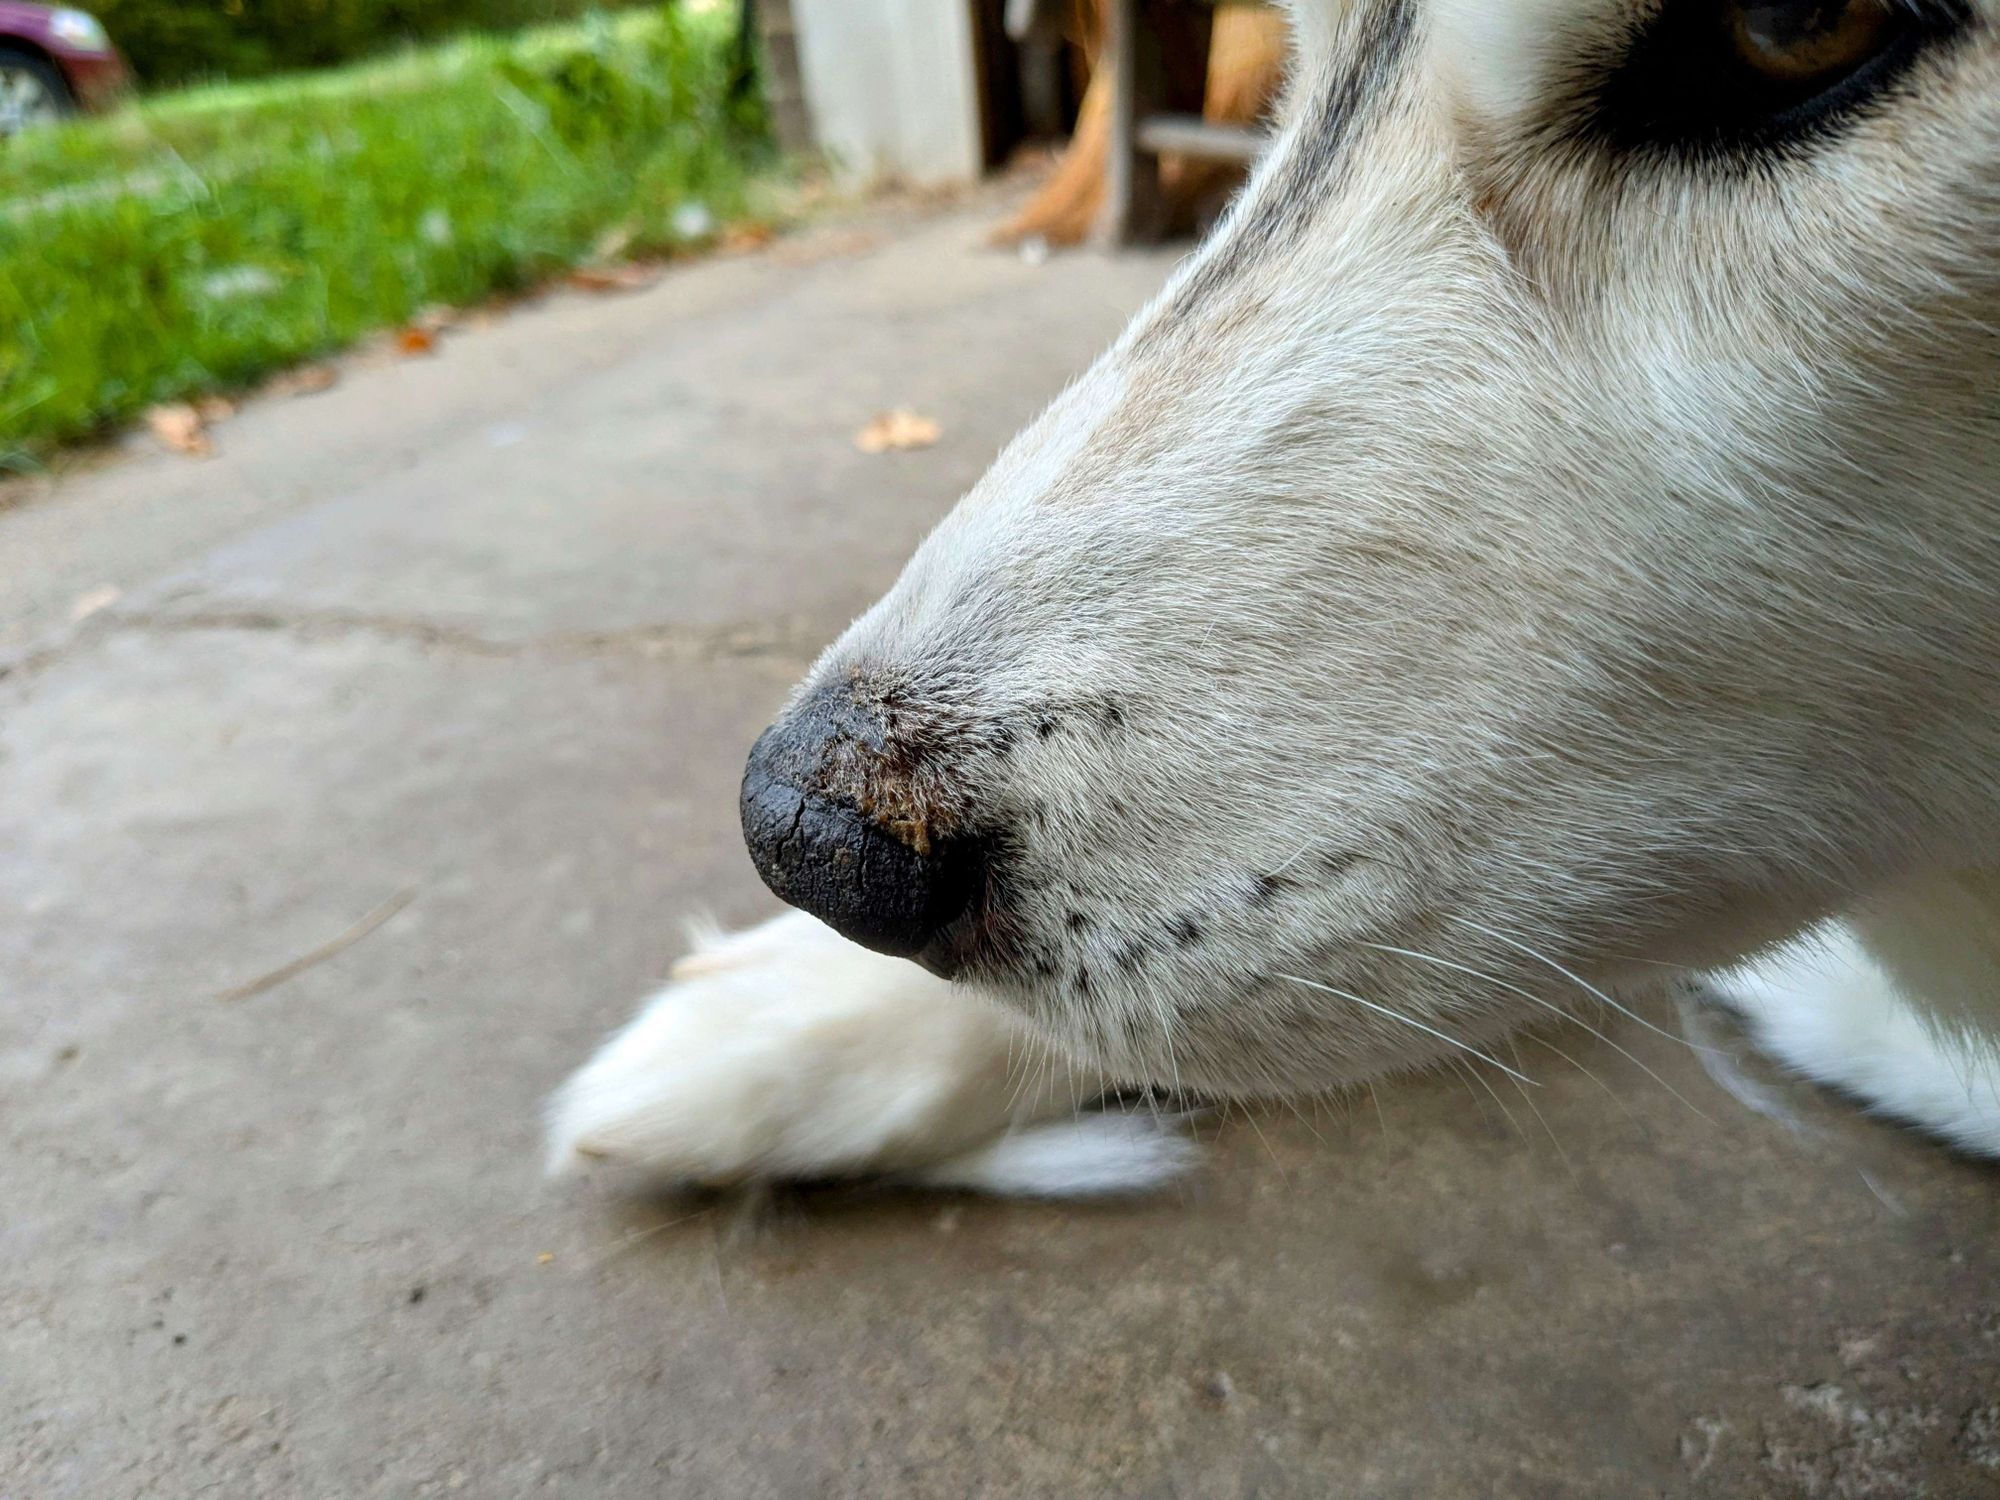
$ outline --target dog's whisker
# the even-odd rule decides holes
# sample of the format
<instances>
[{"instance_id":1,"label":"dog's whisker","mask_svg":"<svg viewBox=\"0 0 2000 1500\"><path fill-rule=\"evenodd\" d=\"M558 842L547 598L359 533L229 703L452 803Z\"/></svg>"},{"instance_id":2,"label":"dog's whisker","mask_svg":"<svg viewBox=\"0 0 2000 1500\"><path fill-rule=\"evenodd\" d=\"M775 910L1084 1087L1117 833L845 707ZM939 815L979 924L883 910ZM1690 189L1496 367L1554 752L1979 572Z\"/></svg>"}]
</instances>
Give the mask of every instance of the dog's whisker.
<instances>
[{"instance_id":1,"label":"dog's whisker","mask_svg":"<svg viewBox=\"0 0 2000 1500\"><path fill-rule=\"evenodd\" d=\"M1149 984L1147 988L1153 1002L1153 1008L1159 1021L1169 1066L1169 1071L1174 1094L1178 1098L1183 1094L1174 1043L1172 1011L1164 995L1157 984Z\"/></svg>"},{"instance_id":2,"label":"dog's whisker","mask_svg":"<svg viewBox=\"0 0 2000 1500\"><path fill-rule=\"evenodd\" d=\"M1271 977L1331 994L1435 1037L1520 1079L1531 1086L1539 1086L1536 1082L1458 1038L1414 1018L1340 988L1294 975L1280 973Z\"/></svg>"},{"instance_id":3,"label":"dog's whisker","mask_svg":"<svg viewBox=\"0 0 2000 1500\"><path fill-rule=\"evenodd\" d=\"M1541 1046L1572 1066L1600 1089L1636 1124L1643 1124L1624 1098L1601 1077L1568 1052L1545 1038L1530 1031L1523 1033L1526 1040Z\"/></svg>"},{"instance_id":4,"label":"dog's whisker","mask_svg":"<svg viewBox=\"0 0 2000 1500\"><path fill-rule=\"evenodd\" d=\"M1474 1064L1465 1063L1466 1070L1494 1102L1495 1106L1499 1109L1517 1143L1523 1146L1529 1144L1527 1135L1495 1089Z\"/></svg>"},{"instance_id":5,"label":"dog's whisker","mask_svg":"<svg viewBox=\"0 0 2000 1500\"><path fill-rule=\"evenodd\" d=\"M1266 878L1273 879L1282 874L1311 850L1315 841L1309 839L1306 843L1302 844L1295 852L1271 870Z\"/></svg>"},{"instance_id":6,"label":"dog's whisker","mask_svg":"<svg viewBox=\"0 0 2000 1500\"><path fill-rule=\"evenodd\" d=\"M1283 1101L1299 1121L1323 1147L1331 1145L1317 1128L1313 1121L1308 1117L1295 1099L1286 1096Z\"/></svg>"},{"instance_id":7,"label":"dog's whisker","mask_svg":"<svg viewBox=\"0 0 2000 1500\"><path fill-rule=\"evenodd\" d=\"M1579 1183L1580 1179L1570 1158L1544 1114L1531 1096L1524 1090L1520 1090L1524 1101L1539 1123L1573 1183ZM1517 1044L1510 1037L1509 1050L1518 1066L1521 1062Z\"/></svg>"},{"instance_id":8,"label":"dog's whisker","mask_svg":"<svg viewBox=\"0 0 2000 1500\"><path fill-rule=\"evenodd\" d=\"M1566 1021L1572 1022L1621 1055L1699 1117L1712 1122L1712 1118L1690 1101L1653 1069L1626 1048L1579 1016L1524 988L1469 966L1418 951L1370 943L1365 946L1460 972L1528 1000Z\"/></svg>"},{"instance_id":9,"label":"dog's whisker","mask_svg":"<svg viewBox=\"0 0 2000 1500\"><path fill-rule=\"evenodd\" d=\"M1473 1091L1472 1084L1468 1076L1468 1067L1460 1057L1453 1056L1445 1059L1451 1066L1455 1076L1459 1078L1469 1098L1474 1104L1483 1124L1490 1123L1490 1116L1483 1101Z\"/></svg>"},{"instance_id":10,"label":"dog's whisker","mask_svg":"<svg viewBox=\"0 0 2000 1500\"><path fill-rule=\"evenodd\" d=\"M1256 1106L1247 1104L1244 1112L1246 1121L1261 1143L1266 1154L1270 1158L1282 1181L1289 1187L1289 1174L1256 1120Z\"/></svg>"},{"instance_id":11,"label":"dog's whisker","mask_svg":"<svg viewBox=\"0 0 2000 1500\"><path fill-rule=\"evenodd\" d=\"M1458 915L1447 913L1447 919L1480 932L1518 951L1567 979L1606 1006L1656 1034L1690 1050L1698 1050L1694 1043L1657 1025L1613 999L1605 991L1585 980L1553 959L1526 944L1503 933Z\"/></svg>"},{"instance_id":12,"label":"dog's whisker","mask_svg":"<svg viewBox=\"0 0 2000 1500\"><path fill-rule=\"evenodd\" d=\"M1390 1135L1385 1113L1382 1108L1379 1097L1372 1081L1367 1086L1368 1092L1377 1115L1385 1140Z\"/></svg>"}]
</instances>

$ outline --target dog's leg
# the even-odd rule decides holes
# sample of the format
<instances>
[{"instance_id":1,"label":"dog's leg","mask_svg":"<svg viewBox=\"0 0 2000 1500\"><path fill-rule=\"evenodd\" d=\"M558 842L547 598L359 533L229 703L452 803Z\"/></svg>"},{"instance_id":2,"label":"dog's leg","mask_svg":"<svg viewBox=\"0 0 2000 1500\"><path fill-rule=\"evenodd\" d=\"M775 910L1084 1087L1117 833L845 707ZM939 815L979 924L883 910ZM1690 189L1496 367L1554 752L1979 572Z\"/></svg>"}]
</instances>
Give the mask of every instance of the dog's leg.
<instances>
[{"instance_id":1,"label":"dog's leg","mask_svg":"<svg viewBox=\"0 0 2000 1500\"><path fill-rule=\"evenodd\" d=\"M910 964L857 947L809 916L794 911L735 935L707 934L673 972L673 979L556 1094L549 1109L550 1169L563 1170L587 1158L612 1158L663 1184L715 1185L878 1176L903 1183L1035 1196L1078 1196L1152 1189L1175 1177L1191 1159L1192 1146L1178 1130L1143 1111L1130 1115L1089 1109L1109 1084L1055 1060L1013 1015Z\"/></svg>"},{"instance_id":2,"label":"dog's leg","mask_svg":"<svg viewBox=\"0 0 2000 1500\"><path fill-rule=\"evenodd\" d=\"M1763 1048L1789 1066L1853 1095L1885 1115L1918 1125L1973 1153L2000 1156L2000 906L1990 877L1959 876L1927 879L1885 894L1768 958L1719 978L1721 989L1744 1012Z\"/></svg>"}]
</instances>

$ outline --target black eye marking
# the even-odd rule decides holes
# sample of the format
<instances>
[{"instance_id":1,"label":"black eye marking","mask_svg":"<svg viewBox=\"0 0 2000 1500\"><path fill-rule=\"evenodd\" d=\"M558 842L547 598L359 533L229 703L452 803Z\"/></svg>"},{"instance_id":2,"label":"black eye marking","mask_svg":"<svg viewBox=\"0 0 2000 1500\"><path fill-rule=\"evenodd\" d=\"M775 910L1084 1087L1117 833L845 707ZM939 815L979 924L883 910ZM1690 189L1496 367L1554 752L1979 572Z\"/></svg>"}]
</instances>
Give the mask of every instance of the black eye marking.
<instances>
[{"instance_id":1,"label":"black eye marking","mask_svg":"<svg viewBox=\"0 0 2000 1500\"><path fill-rule=\"evenodd\" d=\"M1848 65L1792 75L1760 67L1743 51L1739 33L1753 0L1669 0L1606 55L1580 63L1580 73L1598 75L1595 90L1584 90L1584 131L1622 153L1664 152L1698 158L1730 158L1806 145L1825 137L1883 99L1926 51L1968 29L1971 11L1965 0L1784 0L1755 6L1760 24L1808 31L1816 24L1834 25L1854 4L1883 6L1883 15L1866 48Z\"/></svg>"}]
</instances>

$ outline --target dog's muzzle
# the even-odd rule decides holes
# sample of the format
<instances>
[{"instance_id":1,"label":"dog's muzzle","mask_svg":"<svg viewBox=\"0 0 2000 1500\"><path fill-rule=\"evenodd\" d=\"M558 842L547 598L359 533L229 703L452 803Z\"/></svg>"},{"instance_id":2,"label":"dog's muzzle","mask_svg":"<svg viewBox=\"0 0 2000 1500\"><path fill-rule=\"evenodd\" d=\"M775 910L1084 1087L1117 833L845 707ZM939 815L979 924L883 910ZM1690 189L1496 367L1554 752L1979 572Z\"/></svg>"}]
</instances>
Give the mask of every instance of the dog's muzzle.
<instances>
[{"instance_id":1,"label":"dog's muzzle","mask_svg":"<svg viewBox=\"0 0 2000 1500\"><path fill-rule=\"evenodd\" d=\"M982 892L985 858L980 840L934 830L930 819L910 806L910 768L897 766L880 714L842 684L811 695L763 733L750 753L739 801L743 830L752 860L765 883L779 898L821 919L850 940L879 952L914 959L948 978L962 963L953 930Z\"/></svg>"}]
</instances>

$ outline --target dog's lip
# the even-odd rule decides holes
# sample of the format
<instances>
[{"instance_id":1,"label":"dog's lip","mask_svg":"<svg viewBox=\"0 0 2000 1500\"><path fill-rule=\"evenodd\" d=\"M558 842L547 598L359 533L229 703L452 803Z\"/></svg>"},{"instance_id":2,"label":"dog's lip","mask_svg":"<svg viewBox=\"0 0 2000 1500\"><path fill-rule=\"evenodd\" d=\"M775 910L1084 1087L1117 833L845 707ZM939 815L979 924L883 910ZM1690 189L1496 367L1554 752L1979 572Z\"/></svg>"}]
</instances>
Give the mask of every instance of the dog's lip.
<instances>
[{"instance_id":1,"label":"dog's lip","mask_svg":"<svg viewBox=\"0 0 2000 1500\"><path fill-rule=\"evenodd\" d=\"M950 923L913 957L914 961L934 975L947 980L955 980L974 962L986 956L988 949L988 924L982 899Z\"/></svg>"},{"instance_id":2,"label":"dog's lip","mask_svg":"<svg viewBox=\"0 0 2000 1500\"><path fill-rule=\"evenodd\" d=\"M1006 967L1005 938L1008 925L1001 918L994 899L994 881L985 877L964 910L946 926L912 959L925 969L943 979L956 981L975 965L986 970Z\"/></svg>"}]
</instances>

